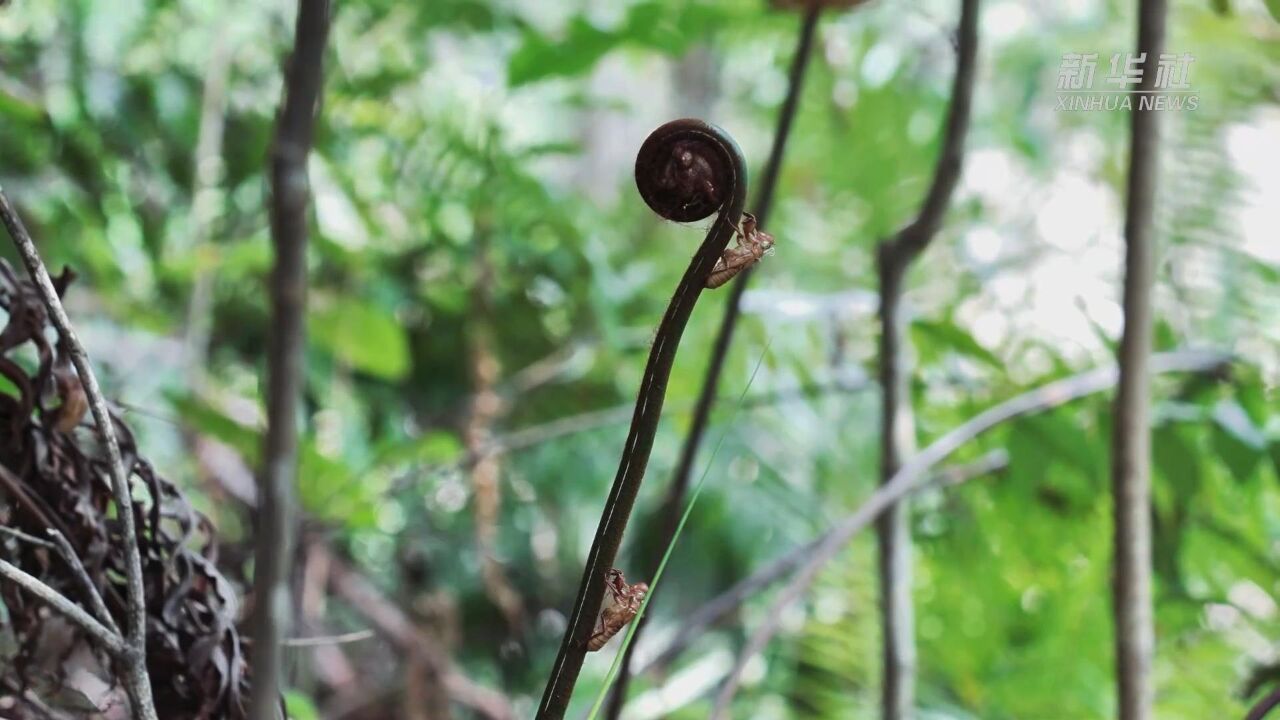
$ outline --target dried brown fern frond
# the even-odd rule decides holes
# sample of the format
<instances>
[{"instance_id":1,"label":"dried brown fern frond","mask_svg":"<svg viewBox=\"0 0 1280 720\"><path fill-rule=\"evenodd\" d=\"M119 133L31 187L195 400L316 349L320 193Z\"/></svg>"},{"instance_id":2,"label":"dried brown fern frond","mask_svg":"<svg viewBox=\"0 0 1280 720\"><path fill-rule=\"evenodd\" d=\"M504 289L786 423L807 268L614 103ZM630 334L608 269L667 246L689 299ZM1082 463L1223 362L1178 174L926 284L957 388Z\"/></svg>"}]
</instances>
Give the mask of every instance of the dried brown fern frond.
<instances>
[{"instance_id":1,"label":"dried brown fern frond","mask_svg":"<svg viewBox=\"0 0 1280 720\"><path fill-rule=\"evenodd\" d=\"M0 413L0 524L39 539L53 529L66 537L118 625L126 625L124 558L120 524L114 515L109 463L97 437L83 420L86 404L81 386L33 284L0 259L0 305L9 315L0 337ZM238 611L235 592L216 567L215 531L209 521L192 507L179 488L156 473L140 452L129 425L112 413L122 457L131 480L147 602L147 663L158 713L167 720L245 718L248 678L245 649L235 627ZM8 611L8 627L0 638L0 692L22 697L29 689L53 706L90 702L100 712L123 697L107 656L92 649L81 633L14 585L0 582L0 601ZM47 547L12 537L0 537L0 556L86 608L91 604L69 563ZM75 276L66 269L54 282L60 295Z\"/></svg>"}]
</instances>

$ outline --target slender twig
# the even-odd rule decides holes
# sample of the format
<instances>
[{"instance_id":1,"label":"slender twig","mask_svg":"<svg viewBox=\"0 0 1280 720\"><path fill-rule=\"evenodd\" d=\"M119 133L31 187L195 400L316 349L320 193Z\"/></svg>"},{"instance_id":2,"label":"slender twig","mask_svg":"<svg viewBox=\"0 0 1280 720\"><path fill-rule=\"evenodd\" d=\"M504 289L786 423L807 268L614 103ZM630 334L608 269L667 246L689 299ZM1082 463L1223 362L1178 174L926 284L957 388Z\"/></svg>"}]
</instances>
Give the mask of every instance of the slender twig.
<instances>
[{"instance_id":1,"label":"slender twig","mask_svg":"<svg viewBox=\"0 0 1280 720\"><path fill-rule=\"evenodd\" d=\"M75 577L92 610L103 624L118 635L121 633L96 586L89 576L74 548L62 533L55 529L50 528L46 532L53 540L53 544Z\"/></svg>"},{"instance_id":2,"label":"slender twig","mask_svg":"<svg viewBox=\"0 0 1280 720\"><path fill-rule=\"evenodd\" d=\"M145 720L157 720L146 665L146 601L129 476L122 459L112 419L83 344L74 330L56 289L30 235L4 192L0 188L0 217L12 239L48 311L50 318L71 358L84 389L101 440L106 449L111 474L113 495L122 538L122 548L127 590L127 651L120 662L125 678L125 684L136 713Z\"/></svg>"},{"instance_id":3,"label":"slender twig","mask_svg":"<svg viewBox=\"0 0 1280 720\"><path fill-rule=\"evenodd\" d=\"M901 498L918 489L932 468L962 446L994 427L1021 416L1051 409L1080 398L1108 389L1116 384L1118 372L1115 367L1097 369L1052 382L993 406L943 435L907 461L888 483L880 485L855 512L836 524L816 542L801 568L778 596L766 614L764 622L752 635L722 687L711 717L723 717L738 687L743 669L749 659L762 650L777 631L785 609L797 600L813 582L822 568L863 528ZM1209 372L1221 369L1230 362L1230 357L1219 352L1187 350L1154 355L1151 359L1152 373L1185 372Z\"/></svg>"},{"instance_id":4,"label":"slender twig","mask_svg":"<svg viewBox=\"0 0 1280 720\"><path fill-rule=\"evenodd\" d=\"M1142 100L1151 100L1154 95L1139 95L1138 107L1131 115L1131 141L1125 228L1124 328L1118 353L1120 376L1113 412L1112 459L1111 468L1114 522L1113 609L1119 720L1148 720L1153 717L1155 691L1152 671L1155 637L1151 583L1152 563L1150 461L1150 371L1148 365L1152 347L1152 292L1154 272L1154 210L1158 169L1159 113L1150 108L1144 110ZM1156 62L1165 45L1166 0L1139 0L1137 51L1146 54L1139 89L1151 93L1157 86Z\"/></svg>"},{"instance_id":5,"label":"slender twig","mask_svg":"<svg viewBox=\"0 0 1280 720\"><path fill-rule=\"evenodd\" d=\"M662 651L646 662L636 672L637 676L660 670L668 666L687 648L707 631L765 588L791 573L813 550L824 538L820 538L792 549L690 613L674 634L672 640ZM925 485L951 487L1004 469L1008 463L1007 453L1002 450L993 450L974 461L943 469L932 475Z\"/></svg>"},{"instance_id":6,"label":"slender twig","mask_svg":"<svg viewBox=\"0 0 1280 720\"><path fill-rule=\"evenodd\" d=\"M736 143L723 131L702 121L686 119L670 122L654 131L641 147L636 164L636 180L642 196L652 209L667 218L687 223L720 211L684 274L658 328L639 391L635 412L616 476L587 559L572 613L536 717L543 719L559 719L566 712L603 599L606 573L611 570L644 475L664 404L666 388L681 337L711 271L731 239L742 214L746 193L746 164Z\"/></svg>"},{"instance_id":7,"label":"slender twig","mask_svg":"<svg viewBox=\"0 0 1280 720\"><path fill-rule=\"evenodd\" d=\"M83 609L43 582L7 561L0 560L0 575L18 585L63 615L90 635L113 657L127 665L131 660L131 652L124 638L111 630L90 615Z\"/></svg>"},{"instance_id":8,"label":"slender twig","mask_svg":"<svg viewBox=\"0 0 1280 720\"><path fill-rule=\"evenodd\" d=\"M282 644L287 647L313 647L346 644L358 642L372 638L375 634L373 630L366 629L337 635L290 638L284 640Z\"/></svg>"},{"instance_id":9,"label":"slender twig","mask_svg":"<svg viewBox=\"0 0 1280 720\"><path fill-rule=\"evenodd\" d=\"M1256 704L1251 709L1244 720L1262 720L1269 714L1271 710L1280 705L1280 686L1266 695Z\"/></svg>"},{"instance_id":10,"label":"slender twig","mask_svg":"<svg viewBox=\"0 0 1280 720\"><path fill-rule=\"evenodd\" d=\"M271 234L276 256L270 284L271 324L268 346L266 396L267 423L260 488L260 509L256 531L253 628L253 685L249 710L250 720L275 720L280 711L281 642L292 615L288 580L294 540L295 516L293 490L297 473L298 445L297 415L302 398L306 280L306 253L310 192L307 168L323 84L323 59L330 23L329 0L299 0L293 51L287 62L281 105L270 160L271 196Z\"/></svg>"},{"instance_id":11,"label":"slender twig","mask_svg":"<svg viewBox=\"0 0 1280 720\"><path fill-rule=\"evenodd\" d=\"M957 43L958 56L942 146L930 186L916 218L878 248L880 303L879 377L881 386L880 481L886 484L915 450L915 423L910 394L912 357L907 330L908 318L903 306L906 274L915 259L927 248L939 230L960 175L975 83L977 59L979 0L962 0ZM886 720L904 720L913 717L916 669L910 526L906 501L888 510L878 523L879 588L882 629L882 678L881 715Z\"/></svg>"},{"instance_id":12,"label":"slender twig","mask_svg":"<svg viewBox=\"0 0 1280 720\"><path fill-rule=\"evenodd\" d=\"M7 535L17 540L50 550L58 550L54 543L36 537L16 529L5 526L0 526L0 534Z\"/></svg>"},{"instance_id":13,"label":"slender twig","mask_svg":"<svg viewBox=\"0 0 1280 720\"><path fill-rule=\"evenodd\" d=\"M661 528L654 548L664 548L672 542L683 509L692 471L711 413L736 326L741 314L741 300L752 272L749 267L733 281L699 394L679 458L664 500L655 513L654 528ZM790 71L788 89L779 117L769 157L758 186L754 213L763 227L769 215L786 145L797 109L821 9L816 2L807 9L801 24ZM619 717L626 698L634 652L649 615L641 619L625 652L605 717L615 720ZM645 561L644 577L653 577L661 560L661 551Z\"/></svg>"}]
</instances>

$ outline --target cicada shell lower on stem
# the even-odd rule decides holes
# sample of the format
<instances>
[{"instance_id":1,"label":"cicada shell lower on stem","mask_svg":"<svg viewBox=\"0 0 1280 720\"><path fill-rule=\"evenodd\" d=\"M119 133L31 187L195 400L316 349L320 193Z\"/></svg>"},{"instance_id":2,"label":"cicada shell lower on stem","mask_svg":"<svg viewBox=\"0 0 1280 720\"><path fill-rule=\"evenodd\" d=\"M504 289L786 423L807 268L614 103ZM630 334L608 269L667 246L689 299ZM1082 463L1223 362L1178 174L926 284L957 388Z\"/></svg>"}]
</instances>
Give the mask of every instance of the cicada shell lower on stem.
<instances>
[{"instance_id":1,"label":"cicada shell lower on stem","mask_svg":"<svg viewBox=\"0 0 1280 720\"><path fill-rule=\"evenodd\" d=\"M598 651L636 616L648 591L647 583L639 582L633 585L628 585L622 572L616 569L609 569L605 579L605 594L593 633L588 643L588 651Z\"/></svg>"}]
</instances>

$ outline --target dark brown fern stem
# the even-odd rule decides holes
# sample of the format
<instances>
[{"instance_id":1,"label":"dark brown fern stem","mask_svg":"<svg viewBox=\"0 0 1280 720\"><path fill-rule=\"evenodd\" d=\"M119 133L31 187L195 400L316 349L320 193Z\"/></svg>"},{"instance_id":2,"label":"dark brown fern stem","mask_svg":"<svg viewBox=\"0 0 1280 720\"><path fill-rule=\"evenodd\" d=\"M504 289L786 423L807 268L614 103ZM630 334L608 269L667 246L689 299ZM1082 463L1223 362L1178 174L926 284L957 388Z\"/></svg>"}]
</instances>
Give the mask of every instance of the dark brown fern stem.
<instances>
[{"instance_id":1,"label":"dark brown fern stem","mask_svg":"<svg viewBox=\"0 0 1280 720\"><path fill-rule=\"evenodd\" d=\"M741 300L752 272L750 266L732 282L725 309L678 461L664 500L655 512L651 527L658 533L651 552L643 561L642 578L652 578L656 573L664 550L673 540L683 510L692 472L716 399L720 380L740 314ZM769 157L762 173L753 210L761 227L765 227L770 212L784 153L796 113L822 5L814 4L807 9L798 32L797 45L790 70L787 94L781 109ZM650 616L647 612L641 619L626 650L608 706L606 717L613 720L619 717L626 698L634 652Z\"/></svg>"},{"instance_id":2,"label":"dark brown fern stem","mask_svg":"<svg viewBox=\"0 0 1280 720\"><path fill-rule=\"evenodd\" d=\"M638 190L649 206L662 217L679 222L694 222L720 211L683 276L659 326L648 359L631 424L618 469L589 554L569 622L537 714L538 719L563 718L587 652L587 645L602 603L605 575L613 565L651 453L678 344L711 270L733 236L744 206L746 191L746 163L735 141L724 131L697 119L682 119L663 124L648 137L638 153L635 172Z\"/></svg>"},{"instance_id":3,"label":"dark brown fern stem","mask_svg":"<svg viewBox=\"0 0 1280 720\"><path fill-rule=\"evenodd\" d=\"M1256 704L1251 709L1244 720L1262 720L1269 714L1271 710L1280 705L1280 686L1266 695Z\"/></svg>"}]
</instances>

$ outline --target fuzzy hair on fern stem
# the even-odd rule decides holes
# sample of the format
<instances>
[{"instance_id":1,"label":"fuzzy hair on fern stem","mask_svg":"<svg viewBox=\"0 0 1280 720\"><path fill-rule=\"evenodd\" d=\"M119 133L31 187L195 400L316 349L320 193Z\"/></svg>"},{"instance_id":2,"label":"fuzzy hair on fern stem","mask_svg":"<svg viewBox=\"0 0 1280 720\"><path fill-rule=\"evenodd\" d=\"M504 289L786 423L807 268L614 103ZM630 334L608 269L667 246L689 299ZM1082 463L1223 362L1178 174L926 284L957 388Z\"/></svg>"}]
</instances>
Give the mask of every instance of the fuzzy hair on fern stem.
<instances>
[{"instance_id":1,"label":"fuzzy hair on fern stem","mask_svg":"<svg viewBox=\"0 0 1280 720\"><path fill-rule=\"evenodd\" d=\"M615 560L649 460L677 348L688 321L712 271L736 232L743 212L747 186L746 163L736 142L722 129L695 118L668 122L652 132L639 149L634 174L641 197L661 217L677 222L697 222L719 212L678 285L659 326L648 358L624 450L585 567L570 619L537 714L539 720L563 718L588 649L606 589L606 580Z\"/></svg>"}]
</instances>

